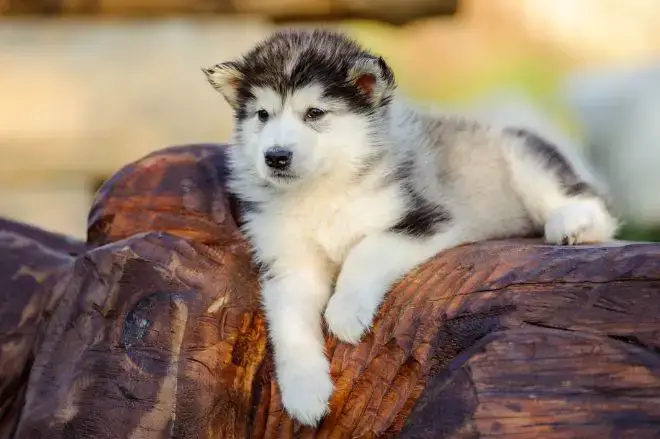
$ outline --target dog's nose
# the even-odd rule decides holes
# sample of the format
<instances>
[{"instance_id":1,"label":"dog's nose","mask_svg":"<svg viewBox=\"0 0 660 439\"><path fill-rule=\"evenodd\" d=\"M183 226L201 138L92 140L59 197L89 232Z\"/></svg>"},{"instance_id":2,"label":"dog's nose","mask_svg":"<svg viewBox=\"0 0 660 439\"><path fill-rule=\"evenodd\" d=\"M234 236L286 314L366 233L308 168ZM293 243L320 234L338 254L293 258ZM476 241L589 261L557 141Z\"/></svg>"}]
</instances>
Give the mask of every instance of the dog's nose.
<instances>
[{"instance_id":1,"label":"dog's nose","mask_svg":"<svg viewBox=\"0 0 660 439\"><path fill-rule=\"evenodd\" d=\"M292 160L293 154L291 150L285 148L279 147L272 147L266 151L264 155L267 166L274 169L279 170L285 170L290 167Z\"/></svg>"}]
</instances>

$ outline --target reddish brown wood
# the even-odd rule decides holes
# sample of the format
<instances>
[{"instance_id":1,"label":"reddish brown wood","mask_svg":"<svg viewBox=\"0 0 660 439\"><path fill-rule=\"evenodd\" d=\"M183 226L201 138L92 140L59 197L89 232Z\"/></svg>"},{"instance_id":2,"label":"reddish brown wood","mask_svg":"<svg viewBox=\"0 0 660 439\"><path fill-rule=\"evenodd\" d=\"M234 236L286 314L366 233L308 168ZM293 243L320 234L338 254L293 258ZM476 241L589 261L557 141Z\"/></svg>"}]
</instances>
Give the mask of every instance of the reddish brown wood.
<instances>
[{"instance_id":1,"label":"reddish brown wood","mask_svg":"<svg viewBox=\"0 0 660 439\"><path fill-rule=\"evenodd\" d=\"M372 331L356 348L328 339L327 348L337 386L330 414L316 430L299 427L283 413L269 355L264 319L259 309L257 278L249 259L249 245L237 230L230 201L223 190L225 169L222 149L214 144L163 149L123 169L101 188L90 216L89 250L76 258L24 237L14 238L31 243L10 268L1 270L0 313L0 396L0 438L342 438L347 437L470 438L480 437L551 438L659 437L660 422L660 244L618 243L606 246L552 247L533 240L492 241L453 249L437 256L397 284L383 305ZM32 274L14 275L25 260L33 260ZM0 241L4 254L14 241ZM18 339L23 344L17 351L12 343Z\"/></svg>"}]
</instances>

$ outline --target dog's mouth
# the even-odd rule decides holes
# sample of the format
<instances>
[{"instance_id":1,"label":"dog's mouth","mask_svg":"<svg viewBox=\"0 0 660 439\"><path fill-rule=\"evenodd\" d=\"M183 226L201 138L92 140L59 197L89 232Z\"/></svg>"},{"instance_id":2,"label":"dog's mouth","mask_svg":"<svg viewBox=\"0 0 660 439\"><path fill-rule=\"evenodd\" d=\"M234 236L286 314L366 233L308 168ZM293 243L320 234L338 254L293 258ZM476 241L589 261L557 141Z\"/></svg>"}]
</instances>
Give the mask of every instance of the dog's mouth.
<instances>
[{"instance_id":1,"label":"dog's mouth","mask_svg":"<svg viewBox=\"0 0 660 439\"><path fill-rule=\"evenodd\" d=\"M293 179L298 177L293 173L289 171L275 170L274 169L271 173L272 176L276 178L289 179Z\"/></svg>"},{"instance_id":2,"label":"dog's mouth","mask_svg":"<svg viewBox=\"0 0 660 439\"><path fill-rule=\"evenodd\" d=\"M298 175L290 171L276 170L270 170L268 178L272 182L278 185L284 185L292 183L299 179Z\"/></svg>"}]
</instances>

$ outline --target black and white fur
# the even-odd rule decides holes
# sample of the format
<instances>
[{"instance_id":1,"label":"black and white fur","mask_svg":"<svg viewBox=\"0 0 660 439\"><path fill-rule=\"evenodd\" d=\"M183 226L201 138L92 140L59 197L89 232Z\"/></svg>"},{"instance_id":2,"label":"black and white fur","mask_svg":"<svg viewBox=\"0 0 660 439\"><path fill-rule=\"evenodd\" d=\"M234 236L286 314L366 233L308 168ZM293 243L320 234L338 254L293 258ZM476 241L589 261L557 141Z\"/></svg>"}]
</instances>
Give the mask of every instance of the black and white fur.
<instances>
[{"instance_id":1,"label":"black and white fur","mask_svg":"<svg viewBox=\"0 0 660 439\"><path fill-rule=\"evenodd\" d=\"M618 223L609 211L598 184L578 160L532 131L517 127L499 128L456 116L445 116L413 108L396 95L394 75L385 61L341 34L318 30L278 32L240 59L203 69L211 83L235 110L236 127L229 151L232 174L230 189L244 202L244 231L253 243L256 259L263 267L262 294L284 407L294 419L313 426L326 414L333 386L324 349L323 315L330 332L346 343L357 343L367 329L387 292L401 277L439 252L463 244L487 239L545 234L546 241L555 244L575 244L608 240L614 235Z\"/></svg>"}]
</instances>

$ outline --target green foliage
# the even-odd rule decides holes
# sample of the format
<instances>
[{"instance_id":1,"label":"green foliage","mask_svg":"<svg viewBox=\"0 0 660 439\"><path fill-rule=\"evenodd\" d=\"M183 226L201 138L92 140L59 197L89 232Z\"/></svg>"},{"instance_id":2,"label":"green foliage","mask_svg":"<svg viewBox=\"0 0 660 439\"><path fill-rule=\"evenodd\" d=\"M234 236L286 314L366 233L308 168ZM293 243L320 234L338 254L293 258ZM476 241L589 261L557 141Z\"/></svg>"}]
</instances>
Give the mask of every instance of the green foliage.
<instances>
[{"instance_id":1,"label":"green foliage","mask_svg":"<svg viewBox=\"0 0 660 439\"><path fill-rule=\"evenodd\" d=\"M637 225L625 225L620 231L617 236L618 239L632 241L643 241L660 242L660 226L652 227L645 227Z\"/></svg>"}]
</instances>

